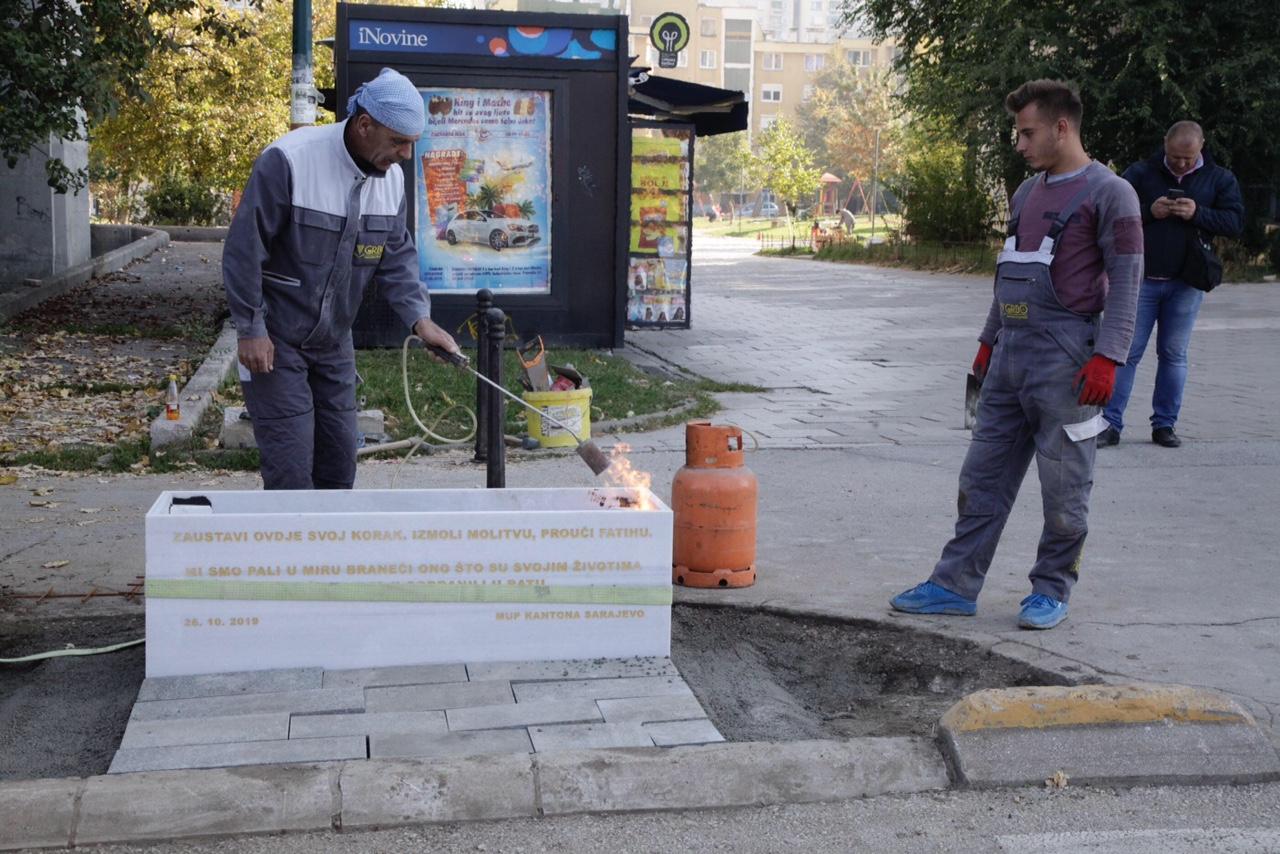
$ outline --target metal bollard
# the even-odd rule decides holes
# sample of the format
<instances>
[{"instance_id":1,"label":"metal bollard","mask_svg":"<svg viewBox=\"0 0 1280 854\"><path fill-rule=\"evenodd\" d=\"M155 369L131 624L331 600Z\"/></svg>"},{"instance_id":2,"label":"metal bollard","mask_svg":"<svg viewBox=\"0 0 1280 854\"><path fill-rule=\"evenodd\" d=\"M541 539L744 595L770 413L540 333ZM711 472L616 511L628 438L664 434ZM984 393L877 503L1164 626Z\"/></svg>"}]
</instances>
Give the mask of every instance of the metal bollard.
<instances>
[{"instance_id":1,"label":"metal bollard","mask_svg":"<svg viewBox=\"0 0 1280 854\"><path fill-rule=\"evenodd\" d=\"M487 313L493 306L493 293L488 289L480 289L477 293L477 307L475 317L477 346L476 357L476 370L484 376L488 376L488 326ZM474 462L485 462L487 455L487 409L491 388L477 381L475 414L476 418Z\"/></svg>"},{"instance_id":2,"label":"metal bollard","mask_svg":"<svg viewBox=\"0 0 1280 854\"><path fill-rule=\"evenodd\" d=\"M505 488L505 419L506 401L504 396L494 388L486 386L489 392L487 407L487 488ZM502 386L503 356L506 318L502 310L492 307L486 314L488 329L488 365L487 376L497 385Z\"/></svg>"}]
</instances>

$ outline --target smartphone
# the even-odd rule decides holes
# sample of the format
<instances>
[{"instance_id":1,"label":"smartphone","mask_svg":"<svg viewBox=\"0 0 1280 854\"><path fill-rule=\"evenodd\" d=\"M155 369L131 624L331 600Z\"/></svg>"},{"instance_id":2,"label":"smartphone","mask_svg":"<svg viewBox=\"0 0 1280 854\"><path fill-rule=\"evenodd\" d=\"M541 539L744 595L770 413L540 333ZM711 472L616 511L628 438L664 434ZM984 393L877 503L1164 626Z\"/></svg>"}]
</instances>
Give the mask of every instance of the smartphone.
<instances>
[{"instance_id":1,"label":"smartphone","mask_svg":"<svg viewBox=\"0 0 1280 854\"><path fill-rule=\"evenodd\" d=\"M1180 199L1186 197L1186 193L1183 189L1173 188L1166 191L1165 197L1172 200Z\"/></svg>"}]
</instances>

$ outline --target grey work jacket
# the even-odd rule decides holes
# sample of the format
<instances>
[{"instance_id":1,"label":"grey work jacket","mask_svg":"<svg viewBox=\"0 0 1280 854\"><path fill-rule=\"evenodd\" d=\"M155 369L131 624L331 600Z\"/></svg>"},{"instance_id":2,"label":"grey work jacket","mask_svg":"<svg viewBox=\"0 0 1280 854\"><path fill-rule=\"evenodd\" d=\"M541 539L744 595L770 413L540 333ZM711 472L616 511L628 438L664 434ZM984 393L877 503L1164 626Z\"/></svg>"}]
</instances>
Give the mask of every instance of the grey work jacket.
<instances>
[{"instance_id":1,"label":"grey work jacket","mask_svg":"<svg viewBox=\"0 0 1280 854\"><path fill-rule=\"evenodd\" d=\"M353 162L342 139L346 122L294 130L267 147L258 158L228 232L223 254L224 286L239 339L272 336L297 347L320 348L339 343L350 331L367 285L373 280L402 321L409 326L430 315L429 294L417 275L417 254L407 226L403 171L397 163L381 176L368 176Z\"/></svg>"}]
</instances>

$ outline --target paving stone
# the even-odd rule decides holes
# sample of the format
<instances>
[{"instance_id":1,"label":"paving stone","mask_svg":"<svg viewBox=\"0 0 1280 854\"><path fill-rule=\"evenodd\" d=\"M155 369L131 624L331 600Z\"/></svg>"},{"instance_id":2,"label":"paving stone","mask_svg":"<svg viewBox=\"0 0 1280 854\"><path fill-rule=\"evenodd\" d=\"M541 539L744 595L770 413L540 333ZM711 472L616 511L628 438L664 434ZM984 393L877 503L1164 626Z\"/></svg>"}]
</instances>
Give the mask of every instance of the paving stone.
<instances>
[{"instance_id":1,"label":"paving stone","mask_svg":"<svg viewBox=\"0 0 1280 854\"><path fill-rule=\"evenodd\" d=\"M370 758L454 758L486 754L531 753L533 749L528 732L524 729L497 729L487 731L434 734L402 734L372 735L369 739Z\"/></svg>"},{"instance_id":2,"label":"paving stone","mask_svg":"<svg viewBox=\"0 0 1280 854\"><path fill-rule=\"evenodd\" d=\"M366 710L370 712L388 712L438 710L515 702L510 683L506 681L483 681L483 682L449 683L437 685L373 688L365 689Z\"/></svg>"},{"instance_id":3,"label":"paving stone","mask_svg":"<svg viewBox=\"0 0 1280 854\"><path fill-rule=\"evenodd\" d=\"M323 687L379 687L458 682L468 682L467 668L461 664L423 665L343 670L326 670L323 676Z\"/></svg>"},{"instance_id":4,"label":"paving stone","mask_svg":"<svg viewBox=\"0 0 1280 854\"><path fill-rule=\"evenodd\" d=\"M362 735L336 737L219 744L132 748L117 750L108 773L113 774L141 771L210 768L246 765L303 763L350 759L363 759L367 757L366 740Z\"/></svg>"},{"instance_id":5,"label":"paving stone","mask_svg":"<svg viewBox=\"0 0 1280 854\"><path fill-rule=\"evenodd\" d=\"M80 779L37 779L0 783L0 849L50 847L66 847L70 844L75 812L75 797L83 785Z\"/></svg>"},{"instance_id":6,"label":"paving stone","mask_svg":"<svg viewBox=\"0 0 1280 854\"><path fill-rule=\"evenodd\" d=\"M281 740L289 737L289 713L283 712L266 714L160 720L129 720L120 745L120 749L164 746Z\"/></svg>"},{"instance_id":7,"label":"paving stone","mask_svg":"<svg viewBox=\"0 0 1280 854\"><path fill-rule=\"evenodd\" d=\"M679 745L704 744L721 742L725 740L711 720L705 719L694 720L648 723L643 725L644 731L658 747L669 747Z\"/></svg>"},{"instance_id":8,"label":"paving stone","mask_svg":"<svg viewBox=\"0 0 1280 854\"><path fill-rule=\"evenodd\" d=\"M144 680L137 698L139 702L257 693L269 693L321 688L322 668L293 668L288 669L231 673L148 678Z\"/></svg>"},{"instance_id":9,"label":"paving stone","mask_svg":"<svg viewBox=\"0 0 1280 854\"><path fill-rule=\"evenodd\" d=\"M130 720L156 720L284 712L290 713L363 711L365 707L364 690L356 688L336 688L212 697L206 697L176 700L163 700L135 703Z\"/></svg>"},{"instance_id":10,"label":"paving stone","mask_svg":"<svg viewBox=\"0 0 1280 854\"><path fill-rule=\"evenodd\" d=\"M706 712L692 693L685 695L675 695L660 697L641 697L597 700L597 704L606 722L637 722L644 723L706 718Z\"/></svg>"},{"instance_id":11,"label":"paving stone","mask_svg":"<svg viewBox=\"0 0 1280 854\"><path fill-rule=\"evenodd\" d=\"M481 730L525 726L538 724L602 721L601 712L595 701L588 699L572 699L568 700L548 700L457 709L452 709L447 712L448 727L449 731Z\"/></svg>"},{"instance_id":12,"label":"paving stone","mask_svg":"<svg viewBox=\"0 0 1280 854\"><path fill-rule=\"evenodd\" d=\"M428 733L443 733L448 731L444 711L423 711L417 712L357 713L339 714L295 715L290 720L287 737L292 739L356 735Z\"/></svg>"},{"instance_id":13,"label":"paving stone","mask_svg":"<svg viewBox=\"0 0 1280 854\"><path fill-rule=\"evenodd\" d=\"M532 702L541 700L582 698L601 699L679 695L692 695L691 691L681 678L666 676L586 680L573 680L557 682L516 683L512 686L518 702Z\"/></svg>"},{"instance_id":14,"label":"paving stone","mask_svg":"<svg viewBox=\"0 0 1280 854\"><path fill-rule=\"evenodd\" d=\"M91 777L87 780L80 807L80 818L76 833L77 845L210 835L222 835L327 829L331 826L334 804L331 774L328 769L297 765L193 771L159 772Z\"/></svg>"},{"instance_id":15,"label":"paving stone","mask_svg":"<svg viewBox=\"0 0 1280 854\"><path fill-rule=\"evenodd\" d=\"M558 679L586 679L655 676L679 676L678 670L668 657L633 657L624 659L590 659L559 661L505 662L470 663L466 667L472 681L493 680L528 681Z\"/></svg>"},{"instance_id":16,"label":"paving stone","mask_svg":"<svg viewBox=\"0 0 1280 854\"><path fill-rule=\"evenodd\" d=\"M374 759L345 765L341 777L342 805L341 819L343 830L433 822L484 820L538 816L531 757L527 755L494 755L479 758L424 762Z\"/></svg>"},{"instance_id":17,"label":"paving stone","mask_svg":"<svg viewBox=\"0 0 1280 854\"><path fill-rule=\"evenodd\" d=\"M585 748L598 749L602 748L653 747L654 743L641 724L634 722L615 723L571 724L529 727L529 734L535 751L539 753L551 750L563 750Z\"/></svg>"}]
</instances>

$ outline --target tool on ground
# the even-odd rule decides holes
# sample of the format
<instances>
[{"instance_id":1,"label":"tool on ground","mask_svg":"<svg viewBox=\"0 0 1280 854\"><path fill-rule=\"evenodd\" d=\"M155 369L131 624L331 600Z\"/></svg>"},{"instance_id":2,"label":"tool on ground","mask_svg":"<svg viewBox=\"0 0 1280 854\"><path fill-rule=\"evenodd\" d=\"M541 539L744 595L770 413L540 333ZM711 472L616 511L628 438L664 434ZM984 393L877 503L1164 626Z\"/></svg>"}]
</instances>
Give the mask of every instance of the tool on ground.
<instances>
[{"instance_id":1,"label":"tool on ground","mask_svg":"<svg viewBox=\"0 0 1280 854\"><path fill-rule=\"evenodd\" d=\"M714 425L707 421L691 421L686 424L686 464L677 473L672 485L673 535L673 579L677 584L702 588L733 588L749 586L755 582L756 532L758 485L756 475L744 465L743 432L741 427Z\"/></svg>"},{"instance_id":2,"label":"tool on ground","mask_svg":"<svg viewBox=\"0 0 1280 854\"><path fill-rule=\"evenodd\" d=\"M444 361L470 373L479 380L489 385L511 400L526 408L538 413L541 417L559 426L568 432L577 442L576 452L590 468L594 474L598 476L608 469L611 462L606 453L590 440L585 440L575 431L567 425L528 403L471 367L470 361L464 354L451 352L435 345L426 344L427 349L436 356Z\"/></svg>"},{"instance_id":3,"label":"tool on ground","mask_svg":"<svg viewBox=\"0 0 1280 854\"><path fill-rule=\"evenodd\" d=\"M545 357L545 351L541 336L536 336L518 347L516 352L522 367L524 382L529 391L546 391L550 389L551 383L548 367Z\"/></svg>"},{"instance_id":4,"label":"tool on ground","mask_svg":"<svg viewBox=\"0 0 1280 854\"><path fill-rule=\"evenodd\" d=\"M964 408L964 429L972 430L976 423L977 410L981 387L981 381L972 373L968 373L966 377Z\"/></svg>"}]
</instances>

